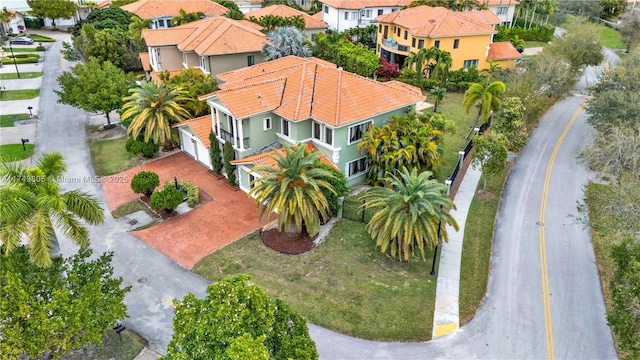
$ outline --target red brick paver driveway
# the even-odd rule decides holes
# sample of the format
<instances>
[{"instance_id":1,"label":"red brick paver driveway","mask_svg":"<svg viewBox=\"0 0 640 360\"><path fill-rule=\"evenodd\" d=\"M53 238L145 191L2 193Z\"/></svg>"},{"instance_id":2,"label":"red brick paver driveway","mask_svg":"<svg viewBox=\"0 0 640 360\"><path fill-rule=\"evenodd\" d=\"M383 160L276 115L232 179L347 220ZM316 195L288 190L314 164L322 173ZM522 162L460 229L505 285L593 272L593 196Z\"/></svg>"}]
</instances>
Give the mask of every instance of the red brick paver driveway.
<instances>
[{"instance_id":1,"label":"red brick paver driveway","mask_svg":"<svg viewBox=\"0 0 640 360\"><path fill-rule=\"evenodd\" d=\"M186 213L164 221L159 224L143 230L132 232L134 236L161 252L185 268L190 269L203 257L258 229L263 223L259 222L257 208L253 200L249 199L243 191L234 191L226 185L226 179L218 180L209 174L206 168L184 153L172 155L114 175L114 179L129 179L125 182L116 181L102 183L102 188L108 207L112 210L139 197L130 189L130 181L134 175L141 171L153 171L159 175L161 186L168 180L173 181L174 176L181 180L189 180L195 184L203 191L212 196L213 200Z\"/></svg>"}]
</instances>

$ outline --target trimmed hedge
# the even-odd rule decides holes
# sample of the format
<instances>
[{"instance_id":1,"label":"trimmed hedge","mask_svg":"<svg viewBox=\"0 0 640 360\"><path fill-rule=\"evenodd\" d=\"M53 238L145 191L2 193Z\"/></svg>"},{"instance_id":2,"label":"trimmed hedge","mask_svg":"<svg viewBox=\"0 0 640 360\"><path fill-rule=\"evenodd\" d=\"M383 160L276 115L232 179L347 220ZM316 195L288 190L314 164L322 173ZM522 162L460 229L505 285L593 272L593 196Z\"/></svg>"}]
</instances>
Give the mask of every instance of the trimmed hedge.
<instances>
[{"instance_id":1,"label":"trimmed hedge","mask_svg":"<svg viewBox=\"0 0 640 360\"><path fill-rule=\"evenodd\" d=\"M199 201L199 188L189 180L178 180L178 185L181 190L186 193L187 199L187 204L190 208L194 208L198 205ZM164 186L165 188L170 187L175 187L175 183L171 181L167 181Z\"/></svg>"},{"instance_id":2,"label":"trimmed hedge","mask_svg":"<svg viewBox=\"0 0 640 360\"><path fill-rule=\"evenodd\" d=\"M147 196L150 197L157 186L159 186L159 176L155 172L147 171L141 171L132 178L131 185L132 190L136 193L143 193Z\"/></svg>"},{"instance_id":3,"label":"trimmed hedge","mask_svg":"<svg viewBox=\"0 0 640 360\"><path fill-rule=\"evenodd\" d=\"M155 192L151 195L150 200L150 207L155 210L164 210L170 212L174 210L179 204L183 202L183 193L179 190L172 186L163 189Z\"/></svg>"},{"instance_id":4,"label":"trimmed hedge","mask_svg":"<svg viewBox=\"0 0 640 360\"><path fill-rule=\"evenodd\" d=\"M152 158L159 150L159 146L152 141L150 142L146 142L142 141L141 135L137 140L131 137L129 138L125 144L125 150L133 155L137 155L142 154L146 158Z\"/></svg>"}]
</instances>

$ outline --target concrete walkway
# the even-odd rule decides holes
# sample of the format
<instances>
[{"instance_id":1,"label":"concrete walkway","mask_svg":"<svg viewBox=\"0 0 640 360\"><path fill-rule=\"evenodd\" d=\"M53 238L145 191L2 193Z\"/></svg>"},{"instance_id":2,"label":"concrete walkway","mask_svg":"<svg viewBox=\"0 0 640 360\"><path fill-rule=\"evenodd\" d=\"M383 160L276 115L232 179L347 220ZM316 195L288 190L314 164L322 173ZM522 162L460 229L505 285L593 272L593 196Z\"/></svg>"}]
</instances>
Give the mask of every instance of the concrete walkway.
<instances>
[{"instance_id":1,"label":"concrete walkway","mask_svg":"<svg viewBox=\"0 0 640 360\"><path fill-rule=\"evenodd\" d=\"M454 198L456 209L450 212L458 224L460 229L456 232L453 228L448 227L449 241L443 244L439 261L432 339L438 338L458 330L459 326L459 300L460 272L462 248L464 237L465 225L470 205L474 197L482 172L469 166Z\"/></svg>"}]
</instances>

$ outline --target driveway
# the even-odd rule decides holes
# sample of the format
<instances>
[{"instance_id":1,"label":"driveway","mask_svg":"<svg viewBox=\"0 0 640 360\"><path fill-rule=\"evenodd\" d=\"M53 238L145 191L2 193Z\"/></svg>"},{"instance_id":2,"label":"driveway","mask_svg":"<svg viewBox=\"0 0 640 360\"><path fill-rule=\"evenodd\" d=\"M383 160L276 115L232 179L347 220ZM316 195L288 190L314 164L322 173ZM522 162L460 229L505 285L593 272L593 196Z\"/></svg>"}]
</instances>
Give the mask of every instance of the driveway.
<instances>
[{"instance_id":1,"label":"driveway","mask_svg":"<svg viewBox=\"0 0 640 360\"><path fill-rule=\"evenodd\" d=\"M166 181L173 181L175 176L180 180L189 180L198 186L201 190L213 197L213 200L177 217L172 218L152 227L130 233L187 269L191 269L198 260L214 251L223 247L260 228L265 223L258 220L257 205L242 191L235 191L226 185L226 179L218 180L209 174L206 168L184 153L180 152L175 154L140 166L109 177L101 185L108 206L111 210L140 197L131 190L130 183L133 176L141 171L153 171L159 175L161 188Z\"/></svg>"}]
</instances>

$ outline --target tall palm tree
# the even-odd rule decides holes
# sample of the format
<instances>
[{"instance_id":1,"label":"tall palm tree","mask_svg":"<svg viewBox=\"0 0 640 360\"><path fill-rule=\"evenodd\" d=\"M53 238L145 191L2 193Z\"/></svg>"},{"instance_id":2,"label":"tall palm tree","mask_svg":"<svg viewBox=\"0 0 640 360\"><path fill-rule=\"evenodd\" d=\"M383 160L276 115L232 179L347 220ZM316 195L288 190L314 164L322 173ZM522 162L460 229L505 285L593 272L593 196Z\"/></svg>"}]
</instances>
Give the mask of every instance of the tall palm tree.
<instances>
[{"instance_id":1,"label":"tall palm tree","mask_svg":"<svg viewBox=\"0 0 640 360\"><path fill-rule=\"evenodd\" d=\"M501 69L501 65L499 62L495 62L492 60L488 60L488 68L481 70L480 73L481 75L486 76L486 83L488 84L495 72Z\"/></svg>"},{"instance_id":2,"label":"tall palm tree","mask_svg":"<svg viewBox=\"0 0 640 360\"><path fill-rule=\"evenodd\" d=\"M455 209L455 206L447 194L447 187L434 179L430 179L432 173L428 171L420 173L415 168L410 172L405 167L398 176L388 173L387 187L375 187L365 192L360 198L365 201L363 207L367 209L372 208L377 210L366 227L369 234L383 253L389 252L392 257L406 261L419 249L421 257L425 259L425 247L432 249L442 240L448 241L448 235L446 225L452 226L456 231L460 228L453 217L442 209L443 207Z\"/></svg>"},{"instance_id":3,"label":"tall palm tree","mask_svg":"<svg viewBox=\"0 0 640 360\"><path fill-rule=\"evenodd\" d=\"M314 166L320 160L320 153L316 151L308 154L304 145L300 144L295 149L285 145L284 153L277 151L273 158L276 162L275 166L259 166L253 169L254 172L262 172L264 176L255 180L255 185L248 194L255 197L256 202L260 208L260 217L268 216L274 212L278 212L278 230L286 231L293 236L297 235L305 229L310 236L314 236L319 232L320 224L320 215L325 221L328 217L329 205L321 189L335 193L334 187L326 180L333 177L330 171Z\"/></svg>"},{"instance_id":4,"label":"tall palm tree","mask_svg":"<svg viewBox=\"0 0 640 360\"><path fill-rule=\"evenodd\" d=\"M433 113L437 112L437 109L447 92L446 88L436 86L429 91L433 95L434 99L434 108Z\"/></svg>"},{"instance_id":5,"label":"tall palm tree","mask_svg":"<svg viewBox=\"0 0 640 360\"><path fill-rule=\"evenodd\" d=\"M481 116L484 122L487 122L491 113L498 110L501 105L501 96L506 92L506 87L504 83L500 81L495 81L485 86L478 83L473 83L465 93L463 100L463 106L466 113L468 114L472 106L476 105L478 108L478 113L472 129L466 137L467 139L473 132L478 123Z\"/></svg>"},{"instance_id":6,"label":"tall palm tree","mask_svg":"<svg viewBox=\"0 0 640 360\"><path fill-rule=\"evenodd\" d=\"M104 219L103 209L93 195L77 190L63 192L57 182L64 174L66 170L64 159L59 152L43 153L34 168L26 168L18 162L0 164L0 178L4 182L0 187L0 239L7 253L14 250L24 237L29 242L30 256L33 262L41 266L49 266L52 262L52 258L60 254L59 245L55 231L56 228L78 245L85 248L89 243L89 235L81 220L94 226L103 223Z\"/></svg>"},{"instance_id":7,"label":"tall palm tree","mask_svg":"<svg viewBox=\"0 0 640 360\"><path fill-rule=\"evenodd\" d=\"M154 81L142 82L139 88L129 89L131 95L124 98L125 103L123 107L124 111L122 115L122 119L132 118L131 123L127 129L127 133L136 139L140 133L144 131L144 142L152 140L157 144L163 143L171 139L171 129L170 125L190 117L189 113L179 104L189 99L181 88L174 88L159 84Z\"/></svg>"},{"instance_id":8,"label":"tall palm tree","mask_svg":"<svg viewBox=\"0 0 640 360\"><path fill-rule=\"evenodd\" d=\"M264 54L267 61L277 59L291 55L302 57L310 57L312 54L312 50L308 44L303 44L304 36L300 30L295 27L289 26L285 26L283 27L279 27L267 34L267 38L269 41L264 44L262 52Z\"/></svg>"},{"instance_id":9,"label":"tall palm tree","mask_svg":"<svg viewBox=\"0 0 640 360\"><path fill-rule=\"evenodd\" d=\"M188 13L183 9L179 9L179 14L171 18L171 25L174 26L184 25L185 24L202 19L206 16L203 12L192 12Z\"/></svg>"},{"instance_id":10,"label":"tall palm tree","mask_svg":"<svg viewBox=\"0 0 640 360\"><path fill-rule=\"evenodd\" d=\"M152 23L151 19L142 19L137 16L131 16L131 22L129 25L129 32L134 40L142 40L142 35L141 37L142 30L150 28L151 23Z\"/></svg>"},{"instance_id":11,"label":"tall palm tree","mask_svg":"<svg viewBox=\"0 0 640 360\"><path fill-rule=\"evenodd\" d=\"M441 85L445 87L448 77L449 71L452 65L452 59L451 54L447 51L433 48L433 63L429 64L429 78L439 80Z\"/></svg>"}]
</instances>

